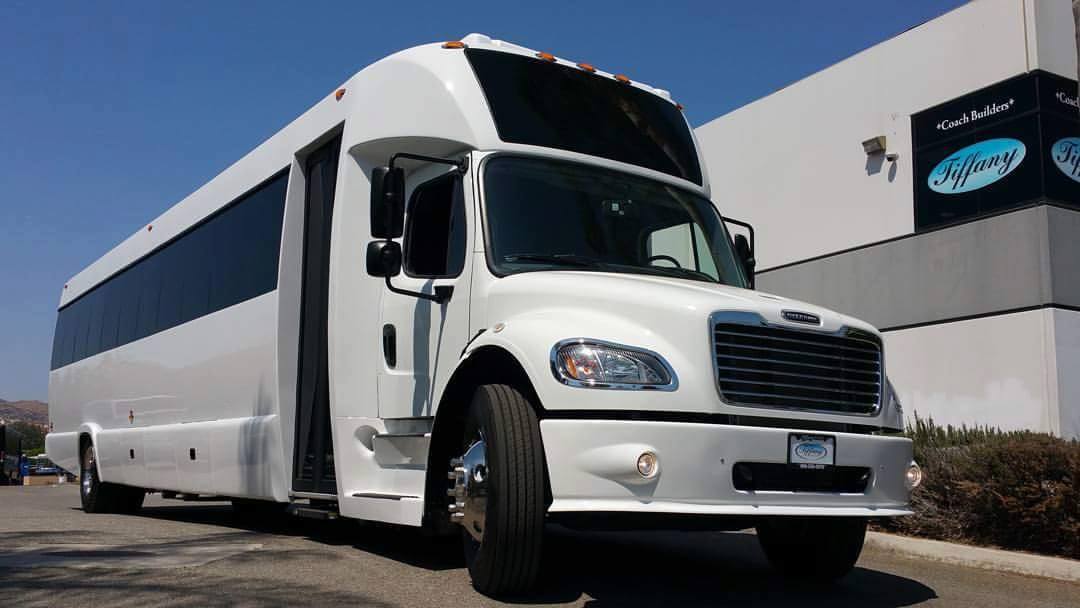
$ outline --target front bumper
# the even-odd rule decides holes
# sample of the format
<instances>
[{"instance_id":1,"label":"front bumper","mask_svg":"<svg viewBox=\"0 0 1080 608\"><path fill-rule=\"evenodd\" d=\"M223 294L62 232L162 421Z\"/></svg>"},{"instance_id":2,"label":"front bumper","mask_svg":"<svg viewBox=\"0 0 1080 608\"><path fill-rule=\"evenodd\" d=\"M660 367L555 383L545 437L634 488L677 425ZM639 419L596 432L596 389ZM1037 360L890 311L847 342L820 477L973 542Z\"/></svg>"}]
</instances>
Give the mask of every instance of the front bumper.
<instances>
[{"instance_id":1,"label":"front bumper","mask_svg":"<svg viewBox=\"0 0 1080 608\"><path fill-rule=\"evenodd\" d=\"M904 483L904 474L912 458L912 442L904 438L845 433L825 433L836 437L836 465L870 467L872 475L864 493L837 493L736 490L731 469L737 462L786 463L788 434L805 430L675 422L547 419L541 421L541 433L548 466L553 501L548 512L617 512L715 515L821 515L870 517L908 515L910 494ZM653 479L643 480L634 467L639 455L646 450L658 455L660 472Z\"/></svg>"}]
</instances>

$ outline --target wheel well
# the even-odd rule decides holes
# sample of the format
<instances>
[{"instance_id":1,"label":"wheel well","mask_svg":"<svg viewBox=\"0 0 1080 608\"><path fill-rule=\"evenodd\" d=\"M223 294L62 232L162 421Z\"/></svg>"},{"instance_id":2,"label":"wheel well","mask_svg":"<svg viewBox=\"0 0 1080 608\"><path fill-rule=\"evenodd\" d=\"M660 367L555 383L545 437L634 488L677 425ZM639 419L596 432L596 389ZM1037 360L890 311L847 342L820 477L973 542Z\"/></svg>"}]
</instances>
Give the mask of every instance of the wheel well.
<instances>
[{"instance_id":1,"label":"wheel well","mask_svg":"<svg viewBox=\"0 0 1080 608\"><path fill-rule=\"evenodd\" d=\"M452 376L439 402L433 427L429 449L425 493L425 525L439 531L451 530L447 510L446 491L449 487L446 474L450 460L460 448L459 442L464 430L464 422L474 391L482 384L506 384L518 389L534 408L538 418L542 418L543 409L529 376L514 356L498 346L485 346L474 351ZM545 462L545 492L550 503L550 486Z\"/></svg>"}]
</instances>

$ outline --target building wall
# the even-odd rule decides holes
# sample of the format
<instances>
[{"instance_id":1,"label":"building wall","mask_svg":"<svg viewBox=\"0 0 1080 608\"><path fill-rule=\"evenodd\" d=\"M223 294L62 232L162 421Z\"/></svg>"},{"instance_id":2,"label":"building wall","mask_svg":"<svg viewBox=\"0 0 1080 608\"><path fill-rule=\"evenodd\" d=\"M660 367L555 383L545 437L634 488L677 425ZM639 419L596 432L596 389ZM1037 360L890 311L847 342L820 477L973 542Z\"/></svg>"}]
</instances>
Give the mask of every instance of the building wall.
<instances>
[{"instance_id":1,"label":"building wall","mask_svg":"<svg viewBox=\"0 0 1080 608\"><path fill-rule=\"evenodd\" d=\"M768 268L913 232L911 114L1037 67L1074 78L1077 72L1071 9L1067 3L1029 0L980 0L963 6L697 128L716 201L721 212L759 226L758 268ZM895 163L865 155L860 142L878 135L886 135L889 151L900 153Z\"/></svg>"},{"instance_id":2,"label":"building wall","mask_svg":"<svg viewBox=\"0 0 1080 608\"><path fill-rule=\"evenodd\" d=\"M1006 429L1030 429L1060 433L1056 394L1059 388L1047 375L1047 362L1054 359L1053 334L1053 311L1041 309L1017 313L895 331L886 334L886 365L890 378L896 387L909 422L915 413L941 424L984 424Z\"/></svg>"},{"instance_id":3,"label":"building wall","mask_svg":"<svg viewBox=\"0 0 1080 608\"><path fill-rule=\"evenodd\" d=\"M821 305L860 318L885 331L912 326L1056 305L1080 310L1080 211L1052 206L1033 206L939 230L931 231L758 273L757 285L761 289Z\"/></svg>"},{"instance_id":4,"label":"building wall","mask_svg":"<svg viewBox=\"0 0 1080 608\"><path fill-rule=\"evenodd\" d=\"M1080 368L1080 312L1070 310L1052 309L1053 326L1054 364L1048 368L1048 377L1052 378L1056 386L1057 403L1059 404L1059 433L1065 437L1080 438L1080 376L1077 372Z\"/></svg>"}]
</instances>

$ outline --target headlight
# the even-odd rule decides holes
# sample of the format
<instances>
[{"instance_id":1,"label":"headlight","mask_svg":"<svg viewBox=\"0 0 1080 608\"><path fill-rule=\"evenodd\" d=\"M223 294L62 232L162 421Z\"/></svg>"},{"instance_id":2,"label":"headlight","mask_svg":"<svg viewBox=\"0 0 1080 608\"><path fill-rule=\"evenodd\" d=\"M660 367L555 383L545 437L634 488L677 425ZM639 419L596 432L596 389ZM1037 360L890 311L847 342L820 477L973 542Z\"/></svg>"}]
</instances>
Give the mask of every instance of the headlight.
<instances>
[{"instance_id":1,"label":"headlight","mask_svg":"<svg viewBox=\"0 0 1080 608\"><path fill-rule=\"evenodd\" d=\"M658 354L642 349L590 339L579 338L559 342L552 350L552 372L559 381L572 386L597 388L674 390L678 383L672 368Z\"/></svg>"}]
</instances>

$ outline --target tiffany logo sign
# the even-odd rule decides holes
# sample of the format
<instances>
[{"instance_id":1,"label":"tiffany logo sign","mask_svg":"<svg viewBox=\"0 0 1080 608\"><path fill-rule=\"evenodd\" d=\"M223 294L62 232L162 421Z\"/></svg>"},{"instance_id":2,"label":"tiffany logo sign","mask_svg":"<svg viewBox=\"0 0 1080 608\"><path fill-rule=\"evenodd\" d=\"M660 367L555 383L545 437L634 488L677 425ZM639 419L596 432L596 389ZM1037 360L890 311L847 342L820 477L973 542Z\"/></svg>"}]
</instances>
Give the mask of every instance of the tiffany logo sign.
<instances>
[{"instance_id":1,"label":"tiffany logo sign","mask_svg":"<svg viewBox=\"0 0 1080 608\"><path fill-rule=\"evenodd\" d=\"M930 189L941 194L958 194L973 191L987 186L1003 178L1016 169L1024 159L1026 154L1026 147L1022 141L1010 138L995 138L976 143L954 152L934 167L926 181Z\"/></svg>"}]
</instances>

